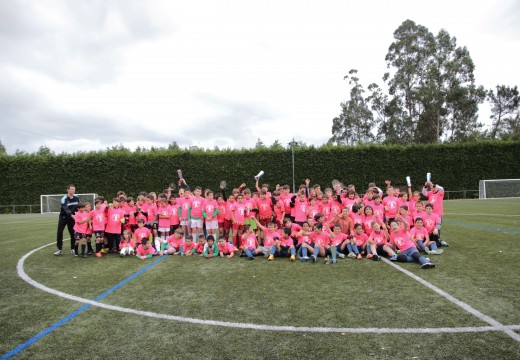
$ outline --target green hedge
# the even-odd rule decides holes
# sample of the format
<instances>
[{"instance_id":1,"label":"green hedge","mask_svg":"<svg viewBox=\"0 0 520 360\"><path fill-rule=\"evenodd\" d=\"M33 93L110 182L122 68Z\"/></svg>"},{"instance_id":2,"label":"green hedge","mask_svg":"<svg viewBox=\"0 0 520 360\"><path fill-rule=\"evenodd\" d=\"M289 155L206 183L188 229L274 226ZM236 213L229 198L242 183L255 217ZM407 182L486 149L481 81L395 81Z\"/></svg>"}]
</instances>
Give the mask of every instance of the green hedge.
<instances>
[{"instance_id":1,"label":"green hedge","mask_svg":"<svg viewBox=\"0 0 520 360\"><path fill-rule=\"evenodd\" d=\"M63 194L68 183L74 183L79 193L95 192L112 198L119 189L133 195L141 191L161 191L169 183L177 180L176 169L181 168L187 181L192 187L196 185L217 190L220 180L226 180L229 187L235 187L244 181L249 186L254 186L253 176L260 170L264 170L266 174L262 182L292 185L292 163L290 150L251 149L247 150L199 151L169 151L130 152L122 150L68 155L25 155L0 157L0 204L37 204L41 194ZM510 178L520 178L520 142L495 142L489 141L475 143L396 146L366 145L354 147L342 147L324 146L319 148L309 147L295 149L295 176L297 186L308 176L313 183L329 186L331 180L335 178L347 183L355 184L360 192L373 180L381 186L386 178L398 185L405 185L405 175L410 175L416 188L425 180L425 172L431 172L433 180L439 182L448 190L477 189L479 179Z\"/></svg>"}]
</instances>

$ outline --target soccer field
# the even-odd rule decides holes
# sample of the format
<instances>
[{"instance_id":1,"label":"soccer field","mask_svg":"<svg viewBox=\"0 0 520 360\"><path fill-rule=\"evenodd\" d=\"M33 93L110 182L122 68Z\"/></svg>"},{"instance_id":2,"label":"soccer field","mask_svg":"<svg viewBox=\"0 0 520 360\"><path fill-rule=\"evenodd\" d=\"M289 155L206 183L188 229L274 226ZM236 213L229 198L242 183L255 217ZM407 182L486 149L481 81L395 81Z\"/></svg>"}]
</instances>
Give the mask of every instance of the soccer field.
<instances>
[{"instance_id":1,"label":"soccer field","mask_svg":"<svg viewBox=\"0 0 520 360\"><path fill-rule=\"evenodd\" d=\"M434 270L422 270L418 264L349 259L340 259L337 264L289 262L288 258L277 258L273 263L258 257L253 262L242 258L208 260L196 257L163 256L144 261L116 256L76 258L67 252L69 241L65 241L65 255L54 257L57 215L0 215L1 272L0 319L0 354L3 358L60 359L133 358L232 359L292 358L333 359L516 359L520 358L520 199L446 201L442 236L450 245L442 255L430 256L437 266Z\"/></svg>"}]
</instances>

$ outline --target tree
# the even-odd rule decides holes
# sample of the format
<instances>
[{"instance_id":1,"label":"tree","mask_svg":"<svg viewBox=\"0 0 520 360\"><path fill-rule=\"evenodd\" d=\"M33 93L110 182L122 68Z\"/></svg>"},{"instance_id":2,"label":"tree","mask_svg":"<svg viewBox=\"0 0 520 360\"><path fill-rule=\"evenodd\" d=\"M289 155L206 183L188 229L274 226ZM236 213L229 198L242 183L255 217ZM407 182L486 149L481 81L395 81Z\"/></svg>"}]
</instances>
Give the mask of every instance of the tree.
<instances>
[{"instance_id":1,"label":"tree","mask_svg":"<svg viewBox=\"0 0 520 360\"><path fill-rule=\"evenodd\" d=\"M43 145L41 146L40 146L38 151L35 153L38 155L45 156L50 155L54 155L54 153L51 149L44 145Z\"/></svg>"},{"instance_id":2,"label":"tree","mask_svg":"<svg viewBox=\"0 0 520 360\"><path fill-rule=\"evenodd\" d=\"M333 119L332 134L331 141L338 144L354 145L361 142L368 142L373 141L374 137L372 130L374 126L374 120L373 115L363 95L365 91L363 87L359 82L357 75L357 70L351 69L348 75L344 77L352 87L350 91L350 99L346 102L341 104L342 110L341 114L337 117Z\"/></svg>"},{"instance_id":3,"label":"tree","mask_svg":"<svg viewBox=\"0 0 520 360\"><path fill-rule=\"evenodd\" d=\"M260 138L258 138L256 145L255 143L255 147L256 149L263 148L261 149L265 148L265 146L263 142L262 142Z\"/></svg>"},{"instance_id":4,"label":"tree","mask_svg":"<svg viewBox=\"0 0 520 360\"><path fill-rule=\"evenodd\" d=\"M520 99L517 85L513 88L503 85L496 85L496 93L493 89L487 90L487 99L491 104L491 110L492 114L490 117L492 121L490 137L494 139L498 137L503 137L507 134L517 132L520 125L519 121L520 105Z\"/></svg>"},{"instance_id":5,"label":"tree","mask_svg":"<svg viewBox=\"0 0 520 360\"><path fill-rule=\"evenodd\" d=\"M273 143L269 148L269 149L274 150L283 150L283 146L282 145L277 138Z\"/></svg>"},{"instance_id":6,"label":"tree","mask_svg":"<svg viewBox=\"0 0 520 360\"><path fill-rule=\"evenodd\" d=\"M178 145L176 141L172 141L168 146L168 150L180 150L180 146Z\"/></svg>"},{"instance_id":7,"label":"tree","mask_svg":"<svg viewBox=\"0 0 520 360\"><path fill-rule=\"evenodd\" d=\"M456 39L443 29L435 36L425 27L406 19L394 33L394 41L391 45L385 59L388 67L396 68L392 77L388 72L383 79L388 82L390 95L395 99L396 111L404 115L402 123L404 131L411 133L410 142L428 143L440 141L443 137L452 140L463 140L470 134L482 127L478 120L478 105L484 101L485 95L483 87L475 85L474 74L474 64L466 47L457 47Z\"/></svg>"},{"instance_id":8,"label":"tree","mask_svg":"<svg viewBox=\"0 0 520 360\"><path fill-rule=\"evenodd\" d=\"M0 139L0 156L5 155L6 155L6 149L2 142L1 141Z\"/></svg>"}]
</instances>

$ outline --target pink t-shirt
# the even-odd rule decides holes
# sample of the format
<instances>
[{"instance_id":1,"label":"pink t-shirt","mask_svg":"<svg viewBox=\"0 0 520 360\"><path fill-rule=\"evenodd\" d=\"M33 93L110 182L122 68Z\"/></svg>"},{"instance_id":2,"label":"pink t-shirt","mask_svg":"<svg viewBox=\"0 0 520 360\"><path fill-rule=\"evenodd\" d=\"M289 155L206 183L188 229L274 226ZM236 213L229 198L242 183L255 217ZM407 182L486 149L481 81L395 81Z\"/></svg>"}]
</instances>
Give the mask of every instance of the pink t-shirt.
<instances>
[{"instance_id":1,"label":"pink t-shirt","mask_svg":"<svg viewBox=\"0 0 520 360\"><path fill-rule=\"evenodd\" d=\"M329 246L330 242L330 238L329 234L323 231L320 231L322 232L318 234L317 232L312 232L310 237L315 244L316 245L318 245L323 248L327 248Z\"/></svg>"},{"instance_id":2,"label":"pink t-shirt","mask_svg":"<svg viewBox=\"0 0 520 360\"><path fill-rule=\"evenodd\" d=\"M189 199L189 206L191 209L191 218L202 218L202 213L204 201L204 199L200 196Z\"/></svg>"},{"instance_id":3,"label":"pink t-shirt","mask_svg":"<svg viewBox=\"0 0 520 360\"><path fill-rule=\"evenodd\" d=\"M175 202L175 204L170 204L169 206L170 218L170 225L179 225L180 223L178 213L178 206Z\"/></svg>"},{"instance_id":4,"label":"pink t-shirt","mask_svg":"<svg viewBox=\"0 0 520 360\"><path fill-rule=\"evenodd\" d=\"M438 223L440 223L440 218L438 214L432 213L432 214L424 216L423 218L423 222L424 226L428 232L428 233L432 233Z\"/></svg>"},{"instance_id":5,"label":"pink t-shirt","mask_svg":"<svg viewBox=\"0 0 520 360\"><path fill-rule=\"evenodd\" d=\"M183 197L185 198L181 198L177 199L177 204L180 206L181 212L180 220L188 220L188 212L190 205L190 198L188 197L189 198Z\"/></svg>"},{"instance_id":6,"label":"pink t-shirt","mask_svg":"<svg viewBox=\"0 0 520 360\"><path fill-rule=\"evenodd\" d=\"M393 218L397 215L399 206L399 200L397 197L393 196L388 196L384 198L382 202L385 207L388 207L388 210L384 210L388 218Z\"/></svg>"},{"instance_id":7,"label":"pink t-shirt","mask_svg":"<svg viewBox=\"0 0 520 360\"><path fill-rule=\"evenodd\" d=\"M428 232L425 227L423 227L420 229L419 229L416 227L415 227L410 230L410 235L412 238L412 239L424 241L428 236Z\"/></svg>"},{"instance_id":8,"label":"pink t-shirt","mask_svg":"<svg viewBox=\"0 0 520 360\"><path fill-rule=\"evenodd\" d=\"M236 250L235 249L234 245L227 242L225 242L224 245L222 245L218 244L218 248L219 252L223 252L224 255L227 255L232 253Z\"/></svg>"},{"instance_id":9,"label":"pink t-shirt","mask_svg":"<svg viewBox=\"0 0 520 360\"><path fill-rule=\"evenodd\" d=\"M354 204L358 203L358 199L354 198L355 199L351 199L348 197L343 197L342 196L341 201L344 207L348 207L350 213L352 210L352 208Z\"/></svg>"},{"instance_id":10,"label":"pink t-shirt","mask_svg":"<svg viewBox=\"0 0 520 360\"><path fill-rule=\"evenodd\" d=\"M225 220L227 216L226 212L226 208L227 206L225 202L219 203L217 201L218 211L217 217L218 223L223 223Z\"/></svg>"},{"instance_id":11,"label":"pink t-shirt","mask_svg":"<svg viewBox=\"0 0 520 360\"><path fill-rule=\"evenodd\" d=\"M146 222L145 223L147 222L147 217L141 213L143 212L147 212L148 208L148 204L145 202L144 202L140 205L139 206L139 210L140 210L137 215L137 221L141 219L142 219Z\"/></svg>"},{"instance_id":12,"label":"pink t-shirt","mask_svg":"<svg viewBox=\"0 0 520 360\"><path fill-rule=\"evenodd\" d=\"M292 237L290 236L286 238L284 237L286 236L282 236L280 239L280 244L283 246L290 246L294 245L294 241Z\"/></svg>"},{"instance_id":13,"label":"pink t-shirt","mask_svg":"<svg viewBox=\"0 0 520 360\"><path fill-rule=\"evenodd\" d=\"M284 213L285 209L285 205L283 201L279 199L276 203L274 207L274 211L276 218L277 221L282 221L282 214Z\"/></svg>"},{"instance_id":14,"label":"pink t-shirt","mask_svg":"<svg viewBox=\"0 0 520 360\"><path fill-rule=\"evenodd\" d=\"M331 201L330 205L330 209L329 220L333 219L335 215L340 215L342 211L343 207L344 206L336 201Z\"/></svg>"},{"instance_id":15,"label":"pink t-shirt","mask_svg":"<svg viewBox=\"0 0 520 360\"><path fill-rule=\"evenodd\" d=\"M372 222L375 221L377 222L377 218L373 215L368 216L364 215L362 216L363 220L363 226L364 232L368 235L373 231L372 226Z\"/></svg>"},{"instance_id":16,"label":"pink t-shirt","mask_svg":"<svg viewBox=\"0 0 520 360\"><path fill-rule=\"evenodd\" d=\"M441 216L443 215L443 205L444 191L438 191L435 193L432 191L428 191L426 194L429 204L430 202L433 206L433 212L438 215Z\"/></svg>"},{"instance_id":17,"label":"pink t-shirt","mask_svg":"<svg viewBox=\"0 0 520 360\"><path fill-rule=\"evenodd\" d=\"M156 221L157 210L157 206L154 204L148 204L147 211L147 222L148 222L152 223Z\"/></svg>"},{"instance_id":18,"label":"pink t-shirt","mask_svg":"<svg viewBox=\"0 0 520 360\"><path fill-rule=\"evenodd\" d=\"M297 240L298 240L297 244L299 244L299 245L305 242L306 243L311 243L311 240L310 235L313 233L306 234L308 235L303 234L299 236L298 236Z\"/></svg>"},{"instance_id":19,"label":"pink t-shirt","mask_svg":"<svg viewBox=\"0 0 520 360\"><path fill-rule=\"evenodd\" d=\"M246 214L247 210L247 205L243 203L235 203L235 207L233 213L234 218L235 222L236 223L241 225L245 223Z\"/></svg>"},{"instance_id":20,"label":"pink t-shirt","mask_svg":"<svg viewBox=\"0 0 520 360\"><path fill-rule=\"evenodd\" d=\"M232 220L231 214L234 212L235 208L235 207L237 203L234 200L233 202L227 201L226 204L225 219L228 220Z\"/></svg>"},{"instance_id":21,"label":"pink t-shirt","mask_svg":"<svg viewBox=\"0 0 520 360\"><path fill-rule=\"evenodd\" d=\"M212 221L217 219L218 218L212 216L217 208L218 211L218 204L216 200L210 200L206 199L203 204L203 210L205 211L206 215L206 221Z\"/></svg>"},{"instance_id":22,"label":"pink t-shirt","mask_svg":"<svg viewBox=\"0 0 520 360\"><path fill-rule=\"evenodd\" d=\"M353 223L353 226L357 224L359 224L363 225L363 222L364 220L362 215L355 213L349 213L349 217L350 217Z\"/></svg>"},{"instance_id":23,"label":"pink t-shirt","mask_svg":"<svg viewBox=\"0 0 520 360\"><path fill-rule=\"evenodd\" d=\"M145 256L149 254L155 254L155 249L151 246L149 246L146 250L142 244L137 247L137 251L136 252L138 256Z\"/></svg>"},{"instance_id":24,"label":"pink t-shirt","mask_svg":"<svg viewBox=\"0 0 520 360\"><path fill-rule=\"evenodd\" d=\"M308 207L308 204L306 200L302 201L300 199L296 199L295 203L294 204L294 211L295 221L300 222L304 222L307 218L306 212Z\"/></svg>"},{"instance_id":25,"label":"pink t-shirt","mask_svg":"<svg viewBox=\"0 0 520 360\"><path fill-rule=\"evenodd\" d=\"M284 204L285 209L285 214L289 214L291 213L291 209L290 205L293 194L280 193L280 200L282 200Z\"/></svg>"},{"instance_id":26,"label":"pink t-shirt","mask_svg":"<svg viewBox=\"0 0 520 360\"><path fill-rule=\"evenodd\" d=\"M124 207L125 216L129 217L128 218L128 225L133 225L137 224L137 221L135 215L136 210L136 206L131 206L127 204L128 205Z\"/></svg>"},{"instance_id":27,"label":"pink t-shirt","mask_svg":"<svg viewBox=\"0 0 520 360\"><path fill-rule=\"evenodd\" d=\"M279 231L277 230L272 231L268 229L265 229L264 234L265 234L265 238L263 244L265 246L271 246L275 244L274 236L280 238L281 236Z\"/></svg>"},{"instance_id":28,"label":"pink t-shirt","mask_svg":"<svg viewBox=\"0 0 520 360\"><path fill-rule=\"evenodd\" d=\"M242 246L252 250L256 249L258 245L258 243L256 235L252 232L246 236L242 238Z\"/></svg>"},{"instance_id":29,"label":"pink t-shirt","mask_svg":"<svg viewBox=\"0 0 520 360\"><path fill-rule=\"evenodd\" d=\"M246 206L249 211L250 212L245 214L245 219L250 219L255 215L251 212L254 210L252 209L256 207L256 202L253 198L249 198L249 199L244 197L243 202Z\"/></svg>"},{"instance_id":30,"label":"pink t-shirt","mask_svg":"<svg viewBox=\"0 0 520 360\"><path fill-rule=\"evenodd\" d=\"M356 241L356 246L363 246L366 242L368 240L368 236L364 233L361 233L359 236L356 232L355 234L354 232L353 237Z\"/></svg>"},{"instance_id":31,"label":"pink t-shirt","mask_svg":"<svg viewBox=\"0 0 520 360\"><path fill-rule=\"evenodd\" d=\"M340 232L339 234L334 234L334 237L331 236L331 245L334 246L338 246L342 244L348 237L349 236L344 233Z\"/></svg>"},{"instance_id":32,"label":"pink t-shirt","mask_svg":"<svg viewBox=\"0 0 520 360\"><path fill-rule=\"evenodd\" d=\"M148 228L144 227L142 228L137 228L134 233L134 237L136 238L136 242L139 244L141 243L143 238L150 238L151 234L151 232Z\"/></svg>"},{"instance_id":33,"label":"pink t-shirt","mask_svg":"<svg viewBox=\"0 0 520 360\"><path fill-rule=\"evenodd\" d=\"M86 221L80 224L78 223L89 218L89 214L87 212L83 212L77 211L75 214L75 224L73 228L75 232L83 234L85 234L87 230L88 226L88 221Z\"/></svg>"},{"instance_id":34,"label":"pink t-shirt","mask_svg":"<svg viewBox=\"0 0 520 360\"><path fill-rule=\"evenodd\" d=\"M376 246L381 246L386 244L387 242L387 238L386 233L382 230L380 229L379 233L374 230L370 233L369 240L373 240L374 241Z\"/></svg>"},{"instance_id":35,"label":"pink t-shirt","mask_svg":"<svg viewBox=\"0 0 520 360\"><path fill-rule=\"evenodd\" d=\"M121 219L124 218L124 212L122 209L118 208L109 208L107 214L107 219L106 230L104 230L108 233L115 234L121 234Z\"/></svg>"},{"instance_id":36,"label":"pink t-shirt","mask_svg":"<svg viewBox=\"0 0 520 360\"><path fill-rule=\"evenodd\" d=\"M181 245L183 245L184 241L182 236L178 237L174 234L170 236L167 239L168 244L177 250L179 250Z\"/></svg>"},{"instance_id":37,"label":"pink t-shirt","mask_svg":"<svg viewBox=\"0 0 520 360\"><path fill-rule=\"evenodd\" d=\"M162 205L157 209L158 219L158 227L161 228L169 228L170 226L171 207L170 209L168 205L167 205L163 207ZM165 215L165 218L160 217Z\"/></svg>"},{"instance_id":38,"label":"pink t-shirt","mask_svg":"<svg viewBox=\"0 0 520 360\"><path fill-rule=\"evenodd\" d=\"M189 245L189 247L185 241L183 241L183 251L184 253L188 253L192 251L192 250L196 248L196 244L192 241Z\"/></svg>"},{"instance_id":39,"label":"pink t-shirt","mask_svg":"<svg viewBox=\"0 0 520 360\"><path fill-rule=\"evenodd\" d=\"M135 249L135 244L133 240L131 239L127 240L123 239L123 241L122 239L119 245L119 248L122 249L125 247L129 246L134 249Z\"/></svg>"},{"instance_id":40,"label":"pink t-shirt","mask_svg":"<svg viewBox=\"0 0 520 360\"><path fill-rule=\"evenodd\" d=\"M373 214L377 217L382 221L385 213L384 206L381 202L380 204L376 205L377 204L372 205L373 210Z\"/></svg>"},{"instance_id":41,"label":"pink t-shirt","mask_svg":"<svg viewBox=\"0 0 520 360\"><path fill-rule=\"evenodd\" d=\"M409 235L406 231L402 230L400 230L396 233L393 231L391 231L390 236L391 242L392 242L397 246L400 251L404 251L410 248L415 247L415 244L411 239Z\"/></svg>"},{"instance_id":42,"label":"pink t-shirt","mask_svg":"<svg viewBox=\"0 0 520 360\"><path fill-rule=\"evenodd\" d=\"M272 210L272 202L270 198L264 198L266 199L259 198L256 202L258 208L259 216L260 219L269 219L272 215L273 211Z\"/></svg>"},{"instance_id":43,"label":"pink t-shirt","mask_svg":"<svg viewBox=\"0 0 520 360\"><path fill-rule=\"evenodd\" d=\"M97 232L106 230L105 229L106 223L106 214L105 210L92 210L89 215L92 221L92 225L93 231Z\"/></svg>"}]
</instances>

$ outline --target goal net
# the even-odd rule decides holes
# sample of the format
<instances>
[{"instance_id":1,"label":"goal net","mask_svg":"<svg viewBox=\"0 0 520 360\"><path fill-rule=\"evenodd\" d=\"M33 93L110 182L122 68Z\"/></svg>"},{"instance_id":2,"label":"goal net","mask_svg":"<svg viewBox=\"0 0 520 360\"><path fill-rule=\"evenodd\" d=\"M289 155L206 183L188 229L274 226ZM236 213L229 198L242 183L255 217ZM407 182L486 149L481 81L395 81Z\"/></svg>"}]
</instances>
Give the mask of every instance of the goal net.
<instances>
[{"instance_id":1,"label":"goal net","mask_svg":"<svg viewBox=\"0 0 520 360\"><path fill-rule=\"evenodd\" d=\"M480 180L479 185L479 199L502 198L509 198L520 197L520 179L496 179L492 180Z\"/></svg>"},{"instance_id":2,"label":"goal net","mask_svg":"<svg viewBox=\"0 0 520 360\"><path fill-rule=\"evenodd\" d=\"M61 208L61 199L67 194L54 194L50 195L40 195L40 199L41 211L42 214L49 213L59 213ZM89 202L94 208L94 200L98 195L94 193L87 193L85 194L74 194L80 197L80 201L84 203L85 202Z\"/></svg>"}]
</instances>

